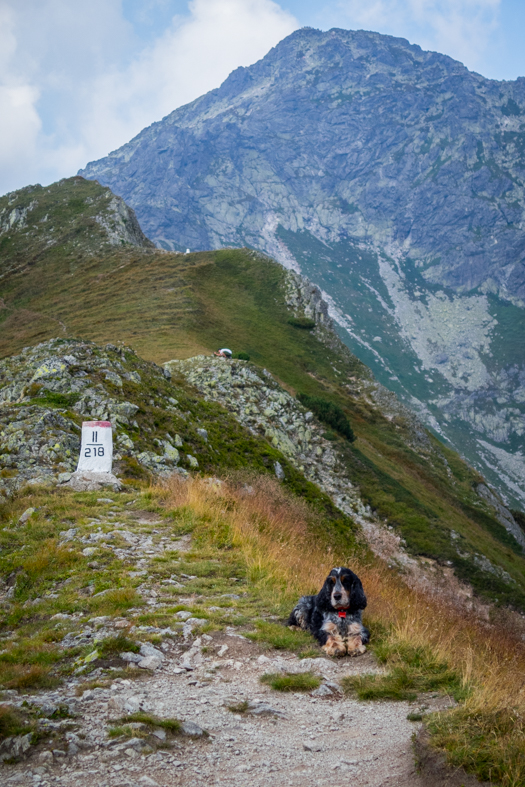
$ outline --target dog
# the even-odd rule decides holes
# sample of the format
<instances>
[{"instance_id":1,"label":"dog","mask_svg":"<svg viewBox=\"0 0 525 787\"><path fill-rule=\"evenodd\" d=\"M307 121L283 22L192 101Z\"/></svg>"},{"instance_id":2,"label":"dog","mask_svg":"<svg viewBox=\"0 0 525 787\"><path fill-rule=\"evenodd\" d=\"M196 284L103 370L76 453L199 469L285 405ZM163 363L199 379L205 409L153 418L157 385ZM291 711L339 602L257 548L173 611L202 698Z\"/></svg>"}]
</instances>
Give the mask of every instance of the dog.
<instances>
[{"instance_id":1,"label":"dog","mask_svg":"<svg viewBox=\"0 0 525 787\"><path fill-rule=\"evenodd\" d=\"M325 653L330 656L359 655L365 653L370 634L367 628L363 626L361 616L368 603L360 580L349 568L340 567L332 569L321 590L316 596L304 596L299 599L288 620L288 626L309 630L317 639Z\"/></svg>"}]
</instances>

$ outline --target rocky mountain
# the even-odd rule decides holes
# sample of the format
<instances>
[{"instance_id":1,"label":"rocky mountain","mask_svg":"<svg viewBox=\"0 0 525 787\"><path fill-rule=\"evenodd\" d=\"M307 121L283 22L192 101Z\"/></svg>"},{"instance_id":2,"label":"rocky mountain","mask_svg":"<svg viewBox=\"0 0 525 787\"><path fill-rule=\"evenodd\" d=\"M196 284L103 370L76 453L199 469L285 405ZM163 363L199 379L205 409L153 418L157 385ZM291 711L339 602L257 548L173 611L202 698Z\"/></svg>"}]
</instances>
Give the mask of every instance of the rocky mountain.
<instances>
[{"instance_id":1,"label":"rocky mountain","mask_svg":"<svg viewBox=\"0 0 525 787\"><path fill-rule=\"evenodd\" d=\"M405 400L445 441L459 449L516 507L525 505L525 361L525 236L523 227L525 159L525 79L501 83L468 71L462 64L399 39L363 31L301 29L288 37L251 68L238 68L218 89L177 110L101 161L91 163L80 173L108 185L130 203L149 237L161 248L178 250L247 246L265 251L287 267L303 272L325 292L345 344L373 370L378 379Z\"/></svg>"}]
</instances>

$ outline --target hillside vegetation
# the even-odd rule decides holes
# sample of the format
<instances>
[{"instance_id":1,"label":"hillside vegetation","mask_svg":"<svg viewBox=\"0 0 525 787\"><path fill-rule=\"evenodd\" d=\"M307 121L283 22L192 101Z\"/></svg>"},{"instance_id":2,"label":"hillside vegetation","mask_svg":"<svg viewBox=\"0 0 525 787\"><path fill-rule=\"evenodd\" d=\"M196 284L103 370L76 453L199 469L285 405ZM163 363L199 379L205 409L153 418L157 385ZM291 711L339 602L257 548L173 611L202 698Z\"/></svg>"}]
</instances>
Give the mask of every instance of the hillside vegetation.
<instances>
[{"instance_id":1,"label":"hillside vegetation","mask_svg":"<svg viewBox=\"0 0 525 787\"><path fill-rule=\"evenodd\" d=\"M45 189L27 189L2 198L0 209L22 217L2 234L2 287L3 305L0 344L4 356L53 336L63 339L77 336L101 343L125 343L141 356L157 363L207 353L225 345L248 354L252 363L269 370L290 394L320 398L341 408L357 439L353 443L327 427L344 465L343 471L380 522L385 521L399 533L412 553L453 567L458 576L469 581L481 596L525 609L525 565L520 544L475 490L482 479L453 452L442 445L375 383L368 369L347 350L327 326L326 316L308 286L302 286L277 264L243 249L183 255L153 250L144 238L141 246L132 245L125 234L116 246L96 216L104 217L113 197L108 190L77 177ZM309 331L290 324L290 316L315 318L319 327ZM140 388L136 388L137 406L145 408Z\"/></svg>"},{"instance_id":2,"label":"hillside vegetation","mask_svg":"<svg viewBox=\"0 0 525 787\"><path fill-rule=\"evenodd\" d=\"M152 672L200 654L202 669L197 673L202 686L217 684L229 665L210 651L215 633L234 631L266 647L311 660L322 654L313 639L282 625L299 594L316 591L334 564L350 564L362 579L369 602L364 621L372 633L371 649L384 671L342 678L343 691L364 701L412 702L415 720L425 719L436 745L445 750L451 763L503 787L521 787L525 784L524 687L525 650L501 622L488 627L423 593L409 590L398 576L370 556L316 510L267 475L231 473L227 481L206 477L184 480L176 475L152 487L139 480L121 493L76 493L66 489L29 488L2 509L0 572L9 579L3 586L0 601L0 688L9 689L6 708L15 707L20 714L14 735L32 734L32 750L65 749L74 757L76 745L103 757L108 735L119 745L138 733L136 722L152 724L151 715L128 712L117 726L107 704L120 680L138 694L148 671L130 667L148 652L159 662ZM83 718L95 692L102 703L100 731L83 730ZM146 756L157 746L152 737L129 743ZM182 678L168 674L169 692L178 695ZM444 700L452 710L433 712L435 698ZM24 523L19 518L28 505L34 511ZM185 759L190 755L179 747L177 757ZM320 679L307 685L308 691L317 686ZM168 720L176 730L181 722ZM156 766L148 761L148 774Z\"/></svg>"},{"instance_id":3,"label":"hillside vegetation","mask_svg":"<svg viewBox=\"0 0 525 787\"><path fill-rule=\"evenodd\" d=\"M149 634L180 654L190 641L172 621L179 612L194 614L212 599L214 615L199 614L210 632L235 624L257 641L310 656L308 641L281 626L286 613L298 594L315 591L331 565L349 563L362 576L370 602L368 616L375 653L386 672L345 681L345 690L364 699L410 700L436 692L450 695L459 703L454 710L427 718L430 731L452 762L505 787L524 786L524 648L509 630L513 617L504 607L525 611L525 561L519 527L470 467L423 428L337 339L318 290L272 261L245 249L183 255L154 250L109 191L76 177L46 189L29 188L0 200L2 302L0 382L1 575L0 684L14 691L44 690L70 677L75 685L89 673L108 683L112 669L123 669L121 655L145 648ZM66 487L78 453L80 424L86 416L113 420L117 469L125 484L124 494L77 493ZM427 566L430 592L407 588L404 562L382 563L368 549L362 528L368 523L400 537L407 552ZM475 606L432 597L432 577L452 571L483 600L492 602L484 622L464 611ZM210 357L213 350L226 345L251 359L227 361ZM103 631L99 645L91 639L98 626ZM246 595L231 592L240 582Z\"/></svg>"}]
</instances>

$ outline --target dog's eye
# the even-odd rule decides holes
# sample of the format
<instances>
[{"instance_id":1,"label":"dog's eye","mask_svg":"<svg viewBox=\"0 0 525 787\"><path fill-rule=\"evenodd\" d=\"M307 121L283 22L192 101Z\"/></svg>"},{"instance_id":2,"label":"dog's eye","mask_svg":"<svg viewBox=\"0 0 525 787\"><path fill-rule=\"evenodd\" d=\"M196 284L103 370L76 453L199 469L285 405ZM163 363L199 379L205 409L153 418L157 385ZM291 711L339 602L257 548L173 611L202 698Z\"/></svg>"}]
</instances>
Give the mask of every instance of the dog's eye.
<instances>
[{"instance_id":1,"label":"dog's eye","mask_svg":"<svg viewBox=\"0 0 525 787\"><path fill-rule=\"evenodd\" d=\"M336 582L336 578L332 576L333 577L330 577L331 580L334 585Z\"/></svg>"}]
</instances>

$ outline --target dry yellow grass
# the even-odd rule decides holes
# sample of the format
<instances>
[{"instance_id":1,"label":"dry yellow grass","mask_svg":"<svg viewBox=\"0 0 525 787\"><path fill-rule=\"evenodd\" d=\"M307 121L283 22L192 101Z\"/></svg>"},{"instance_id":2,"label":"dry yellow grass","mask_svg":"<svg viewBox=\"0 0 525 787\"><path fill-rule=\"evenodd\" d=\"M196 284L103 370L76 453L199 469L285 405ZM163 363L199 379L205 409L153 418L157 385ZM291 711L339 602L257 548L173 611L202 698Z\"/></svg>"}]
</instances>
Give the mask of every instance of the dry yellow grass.
<instances>
[{"instance_id":1,"label":"dry yellow grass","mask_svg":"<svg viewBox=\"0 0 525 787\"><path fill-rule=\"evenodd\" d=\"M302 594L317 592L333 565L349 565L361 578L369 601L365 619L372 631L381 629L391 652L407 647L428 649L438 659L447 663L470 691L468 698L454 711L436 716L430 723L435 742L446 750L451 761L507 787L525 786L525 647L502 623L488 624L464 613L440 600L407 587L401 578L379 561L345 550L340 541L337 547L325 536L315 515L305 504L289 495L272 478L253 478L246 483L194 478L187 481L173 476L160 491L168 508L189 510L196 523L196 535L219 545L229 544L241 553L250 580L259 592L271 595L283 610Z\"/></svg>"}]
</instances>

